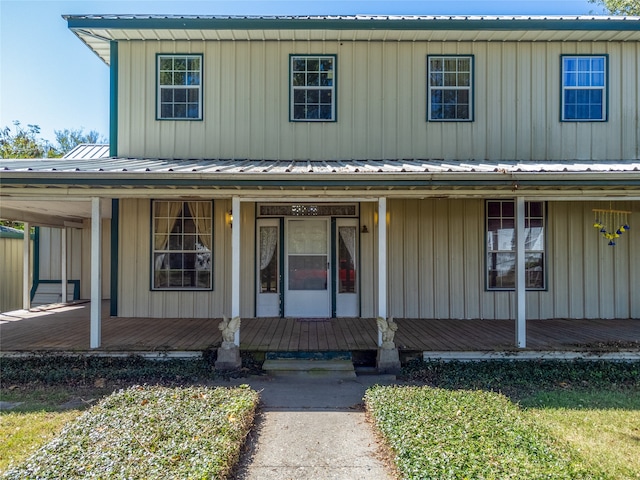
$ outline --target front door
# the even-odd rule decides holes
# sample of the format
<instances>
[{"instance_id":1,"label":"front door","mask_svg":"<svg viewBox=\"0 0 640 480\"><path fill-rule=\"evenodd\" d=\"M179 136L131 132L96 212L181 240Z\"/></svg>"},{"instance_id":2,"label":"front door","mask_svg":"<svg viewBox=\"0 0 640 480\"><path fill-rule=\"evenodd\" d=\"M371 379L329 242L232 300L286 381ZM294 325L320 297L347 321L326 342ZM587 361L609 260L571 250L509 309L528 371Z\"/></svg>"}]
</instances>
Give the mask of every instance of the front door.
<instances>
[{"instance_id":1,"label":"front door","mask_svg":"<svg viewBox=\"0 0 640 480\"><path fill-rule=\"evenodd\" d=\"M314 218L304 218L286 219L285 236L285 272L284 291L285 317L331 317L331 300L330 251L329 218Z\"/></svg>"}]
</instances>

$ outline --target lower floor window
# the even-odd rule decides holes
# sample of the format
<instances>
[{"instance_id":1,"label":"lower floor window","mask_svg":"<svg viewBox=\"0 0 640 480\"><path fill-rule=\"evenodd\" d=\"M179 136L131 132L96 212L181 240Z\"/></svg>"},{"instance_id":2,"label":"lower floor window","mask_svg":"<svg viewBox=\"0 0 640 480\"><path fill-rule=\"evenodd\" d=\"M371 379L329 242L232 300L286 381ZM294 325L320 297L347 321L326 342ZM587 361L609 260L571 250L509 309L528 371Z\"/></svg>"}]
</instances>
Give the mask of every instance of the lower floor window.
<instances>
[{"instance_id":1,"label":"lower floor window","mask_svg":"<svg viewBox=\"0 0 640 480\"><path fill-rule=\"evenodd\" d=\"M492 200L486 202L486 215L487 287L491 290L511 290L515 288L516 246L515 223L515 202L511 200ZM545 289L545 215L544 202L525 202L525 283L527 289L538 290Z\"/></svg>"},{"instance_id":2,"label":"lower floor window","mask_svg":"<svg viewBox=\"0 0 640 480\"><path fill-rule=\"evenodd\" d=\"M206 290L212 288L212 201L167 201L155 200L153 204L153 216L152 289L157 290Z\"/></svg>"}]
</instances>

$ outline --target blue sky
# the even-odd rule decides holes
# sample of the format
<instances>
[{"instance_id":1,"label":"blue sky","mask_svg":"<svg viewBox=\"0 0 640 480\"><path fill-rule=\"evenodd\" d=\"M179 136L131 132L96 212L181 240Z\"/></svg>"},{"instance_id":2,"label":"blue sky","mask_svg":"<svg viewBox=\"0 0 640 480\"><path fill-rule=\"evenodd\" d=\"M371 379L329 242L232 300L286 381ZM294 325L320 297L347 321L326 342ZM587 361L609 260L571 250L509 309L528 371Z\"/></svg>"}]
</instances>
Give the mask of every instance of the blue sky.
<instances>
[{"instance_id":1,"label":"blue sky","mask_svg":"<svg viewBox=\"0 0 640 480\"><path fill-rule=\"evenodd\" d=\"M35 124L41 126L41 135L48 140L54 141L54 130L73 129L96 130L104 136L108 137L109 74L107 66L67 29L66 22L60 17L64 14L218 14L222 15L313 14L385 14L556 15L585 15L603 11L586 0L407 0L375 0L363 1L341 0L225 0L115 0L105 1L83 0L0 0L0 127L11 126L15 119L24 125Z\"/></svg>"}]
</instances>

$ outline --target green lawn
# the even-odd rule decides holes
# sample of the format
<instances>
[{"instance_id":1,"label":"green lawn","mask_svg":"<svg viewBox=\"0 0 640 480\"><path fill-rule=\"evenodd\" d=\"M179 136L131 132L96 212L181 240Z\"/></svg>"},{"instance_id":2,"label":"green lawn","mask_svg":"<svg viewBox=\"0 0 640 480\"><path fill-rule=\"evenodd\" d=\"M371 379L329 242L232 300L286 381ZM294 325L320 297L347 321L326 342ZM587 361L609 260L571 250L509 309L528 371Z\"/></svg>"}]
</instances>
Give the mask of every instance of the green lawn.
<instances>
[{"instance_id":1,"label":"green lawn","mask_svg":"<svg viewBox=\"0 0 640 480\"><path fill-rule=\"evenodd\" d=\"M408 387L375 387L367 392L365 401L369 414L391 451L401 476L408 479L498 478L531 479L544 478L563 479L640 479L640 363L574 362L487 362L473 363L451 362L415 362L404 369L405 379L413 380L421 385Z\"/></svg>"},{"instance_id":2,"label":"green lawn","mask_svg":"<svg viewBox=\"0 0 640 480\"><path fill-rule=\"evenodd\" d=\"M543 392L524 399L521 403L532 419L547 428L552 435L565 441L591 465L600 467L611 479L640 479L640 391L622 391L599 390L597 391L561 391Z\"/></svg>"},{"instance_id":3,"label":"green lawn","mask_svg":"<svg viewBox=\"0 0 640 480\"><path fill-rule=\"evenodd\" d=\"M16 464L23 460L56 435L68 421L72 420L82 413L78 410L51 412L46 411L24 412L3 412L0 416L0 472L4 472L8 467L10 463Z\"/></svg>"}]
</instances>

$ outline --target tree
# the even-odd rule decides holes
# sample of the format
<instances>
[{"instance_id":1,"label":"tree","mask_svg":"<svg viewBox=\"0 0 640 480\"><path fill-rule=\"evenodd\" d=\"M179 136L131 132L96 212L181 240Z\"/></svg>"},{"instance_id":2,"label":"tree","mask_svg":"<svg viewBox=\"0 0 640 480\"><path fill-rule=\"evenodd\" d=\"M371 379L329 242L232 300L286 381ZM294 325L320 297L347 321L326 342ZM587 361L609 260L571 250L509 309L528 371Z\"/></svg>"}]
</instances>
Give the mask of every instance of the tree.
<instances>
[{"instance_id":1,"label":"tree","mask_svg":"<svg viewBox=\"0 0 640 480\"><path fill-rule=\"evenodd\" d=\"M107 143L107 140L94 130L90 131L85 135L82 128L79 129L73 129L55 130L56 141L57 143L56 150L60 155L64 155L78 145L85 143Z\"/></svg>"},{"instance_id":2,"label":"tree","mask_svg":"<svg viewBox=\"0 0 640 480\"><path fill-rule=\"evenodd\" d=\"M50 142L39 137L40 129L39 125L29 124L25 129L19 121L13 121L14 129L7 126L0 130L0 152L2 158L48 158L61 157L79 144L86 143L107 143L107 140L96 131L92 130L85 134L83 128L58 130L54 131L57 144L55 148Z\"/></svg>"},{"instance_id":3,"label":"tree","mask_svg":"<svg viewBox=\"0 0 640 480\"><path fill-rule=\"evenodd\" d=\"M49 143L39 138L40 128L38 125L29 124L26 128L22 128L20 121L14 121L15 133L8 126L0 130L0 149L2 158L40 158L54 156L53 149Z\"/></svg>"},{"instance_id":4,"label":"tree","mask_svg":"<svg viewBox=\"0 0 640 480\"><path fill-rule=\"evenodd\" d=\"M609 14L614 15L636 16L640 15L640 0L589 0L590 3L601 5Z\"/></svg>"}]
</instances>

